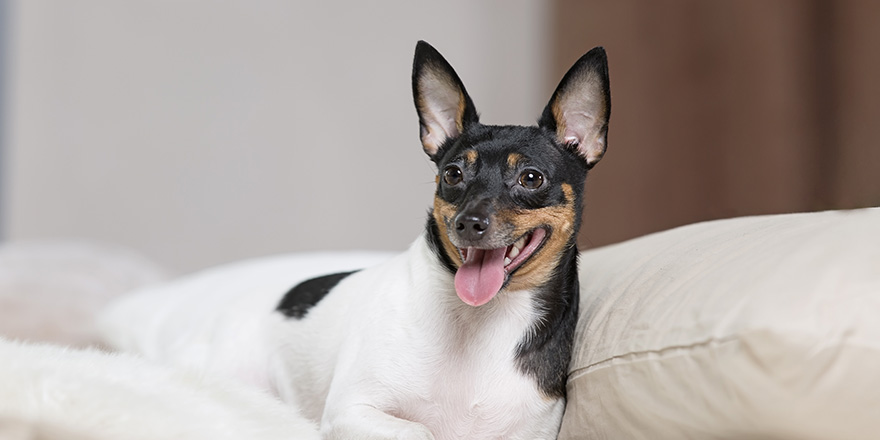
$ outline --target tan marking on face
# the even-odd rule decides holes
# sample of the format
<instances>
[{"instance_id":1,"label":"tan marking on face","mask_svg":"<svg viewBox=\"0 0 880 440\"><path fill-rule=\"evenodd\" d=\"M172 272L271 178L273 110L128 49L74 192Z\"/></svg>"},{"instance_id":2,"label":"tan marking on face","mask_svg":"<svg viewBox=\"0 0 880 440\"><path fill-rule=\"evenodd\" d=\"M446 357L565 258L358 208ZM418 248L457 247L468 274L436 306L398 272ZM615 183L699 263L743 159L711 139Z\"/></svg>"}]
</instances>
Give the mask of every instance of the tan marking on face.
<instances>
[{"instance_id":1,"label":"tan marking on face","mask_svg":"<svg viewBox=\"0 0 880 440\"><path fill-rule=\"evenodd\" d=\"M450 240L447 226L449 222L456 214L457 208L439 197L435 196L434 203L433 215L438 227L438 231L444 250L455 266L460 267L463 263L458 249Z\"/></svg>"},{"instance_id":2,"label":"tan marking on face","mask_svg":"<svg viewBox=\"0 0 880 440\"><path fill-rule=\"evenodd\" d=\"M475 150L470 149L472 150L467 150L464 154L465 161L468 166L472 166L477 160L478 156L478 152Z\"/></svg>"},{"instance_id":3,"label":"tan marking on face","mask_svg":"<svg viewBox=\"0 0 880 440\"><path fill-rule=\"evenodd\" d=\"M532 289L542 285L552 276L552 272L558 263L575 229L574 193L572 187L568 184L563 184L562 189L565 195L566 201L565 205L553 206L529 210L516 210L499 213L499 220L510 223L514 226L513 237L517 238L539 227L550 227L549 235L541 248L516 270L508 285L507 290L523 290Z\"/></svg>"},{"instance_id":4,"label":"tan marking on face","mask_svg":"<svg viewBox=\"0 0 880 440\"><path fill-rule=\"evenodd\" d=\"M510 291L532 289L543 285L552 275L554 269L559 262L575 229L574 193L570 184L561 184L565 196L566 204L528 210L513 210L498 213L497 221L513 225L512 237L517 238L539 227L550 227L549 235L542 247L521 266L517 268L506 289ZM457 207L435 195L433 213L444 250L457 269L463 264L458 248L450 240L447 225L457 212Z\"/></svg>"},{"instance_id":5,"label":"tan marking on face","mask_svg":"<svg viewBox=\"0 0 880 440\"><path fill-rule=\"evenodd\" d=\"M511 169L515 169L517 165L523 158L522 154L516 153L512 153L508 155L507 160L508 167Z\"/></svg>"}]
</instances>

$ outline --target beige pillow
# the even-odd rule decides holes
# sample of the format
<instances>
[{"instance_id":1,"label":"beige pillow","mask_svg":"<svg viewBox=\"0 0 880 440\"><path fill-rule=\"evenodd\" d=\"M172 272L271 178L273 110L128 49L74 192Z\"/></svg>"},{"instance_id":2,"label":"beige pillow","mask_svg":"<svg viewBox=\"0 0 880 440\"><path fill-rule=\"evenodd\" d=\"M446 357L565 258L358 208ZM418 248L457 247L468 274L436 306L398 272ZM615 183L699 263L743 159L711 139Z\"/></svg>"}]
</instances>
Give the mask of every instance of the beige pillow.
<instances>
[{"instance_id":1,"label":"beige pillow","mask_svg":"<svg viewBox=\"0 0 880 440\"><path fill-rule=\"evenodd\" d=\"M581 308L568 388L569 398L560 439L835 439L880 439L880 208L863 210L752 217L695 224L581 254Z\"/></svg>"}]
</instances>

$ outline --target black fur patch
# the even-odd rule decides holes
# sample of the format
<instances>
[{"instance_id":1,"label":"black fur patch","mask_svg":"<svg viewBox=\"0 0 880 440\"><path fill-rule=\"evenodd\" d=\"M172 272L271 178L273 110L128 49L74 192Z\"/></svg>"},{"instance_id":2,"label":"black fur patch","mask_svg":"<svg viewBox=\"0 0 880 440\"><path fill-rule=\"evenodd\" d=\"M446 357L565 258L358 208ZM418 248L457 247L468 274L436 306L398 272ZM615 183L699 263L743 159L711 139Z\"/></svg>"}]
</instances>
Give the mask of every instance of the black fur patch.
<instances>
[{"instance_id":1,"label":"black fur patch","mask_svg":"<svg viewBox=\"0 0 880 440\"><path fill-rule=\"evenodd\" d=\"M538 308L544 312L537 321L536 326L520 344L515 355L521 371L535 378L540 389L549 397L565 397L567 376L572 350L575 329L577 321L579 304L579 282L577 272L577 250L573 240L556 270L557 275L540 288L536 299Z\"/></svg>"},{"instance_id":2,"label":"black fur patch","mask_svg":"<svg viewBox=\"0 0 880 440\"><path fill-rule=\"evenodd\" d=\"M276 309L278 311L288 318L300 319L304 317L312 307L316 305L323 298L343 279L358 271L349 271L351 272L336 273L309 279L300 283L287 292L279 304Z\"/></svg>"},{"instance_id":3,"label":"black fur patch","mask_svg":"<svg viewBox=\"0 0 880 440\"><path fill-rule=\"evenodd\" d=\"M435 219L429 211L426 229L427 229L427 239L430 247L443 265L450 273L455 274L457 270L456 266L444 250L438 226Z\"/></svg>"}]
</instances>

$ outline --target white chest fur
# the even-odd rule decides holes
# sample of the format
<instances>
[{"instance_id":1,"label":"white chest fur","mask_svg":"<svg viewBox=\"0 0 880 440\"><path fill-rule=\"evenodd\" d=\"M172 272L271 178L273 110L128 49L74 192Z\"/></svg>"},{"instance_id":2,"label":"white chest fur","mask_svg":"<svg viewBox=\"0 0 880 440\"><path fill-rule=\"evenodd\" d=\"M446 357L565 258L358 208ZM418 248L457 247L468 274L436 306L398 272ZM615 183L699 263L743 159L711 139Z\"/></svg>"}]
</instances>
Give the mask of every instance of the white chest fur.
<instances>
[{"instance_id":1,"label":"white chest fur","mask_svg":"<svg viewBox=\"0 0 880 440\"><path fill-rule=\"evenodd\" d=\"M506 302L514 303L521 299L504 298L496 304L496 309L481 317L459 315L460 321L450 323L450 331L437 333L429 346L413 352L434 361L417 364L418 371L408 371L410 380L404 379L403 386L396 390L396 408L390 408L394 415L426 425L437 438L555 438L555 432L548 436L537 435L549 426L541 426L541 421L548 420L550 429L555 427L554 411L561 410L561 402L544 396L539 391L534 380L520 372L515 359L516 348L524 333L523 328L515 319L506 319L504 308L516 307L520 304L500 304Z\"/></svg>"},{"instance_id":2,"label":"white chest fur","mask_svg":"<svg viewBox=\"0 0 880 440\"><path fill-rule=\"evenodd\" d=\"M353 408L369 408L397 418L425 425L437 439L525 438L554 438L563 406L562 399L544 397L532 378L520 372L515 358L518 345L534 323L536 313L530 292L505 292L486 305L476 308L464 304L456 297L449 274L437 267L424 240L419 240L407 253L383 266L350 276L300 321L286 321L275 326L271 332L281 353L278 372L285 377L279 382L280 394L300 405L308 415L331 426L339 420L346 421L346 413Z\"/></svg>"}]
</instances>

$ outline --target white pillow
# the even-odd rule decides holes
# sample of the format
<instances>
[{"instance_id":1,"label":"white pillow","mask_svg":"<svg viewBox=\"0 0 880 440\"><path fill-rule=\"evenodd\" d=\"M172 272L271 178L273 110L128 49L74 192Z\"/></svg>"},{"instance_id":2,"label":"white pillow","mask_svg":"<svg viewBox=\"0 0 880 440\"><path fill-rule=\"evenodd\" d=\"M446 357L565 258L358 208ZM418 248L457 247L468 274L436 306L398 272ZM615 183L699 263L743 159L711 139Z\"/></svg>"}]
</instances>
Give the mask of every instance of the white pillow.
<instances>
[{"instance_id":1,"label":"white pillow","mask_svg":"<svg viewBox=\"0 0 880 440\"><path fill-rule=\"evenodd\" d=\"M583 253L580 261L581 307L568 388L569 399L560 439L661 439L760 438L787 439L880 439L880 207L862 210L740 218L692 225Z\"/></svg>"}]
</instances>

